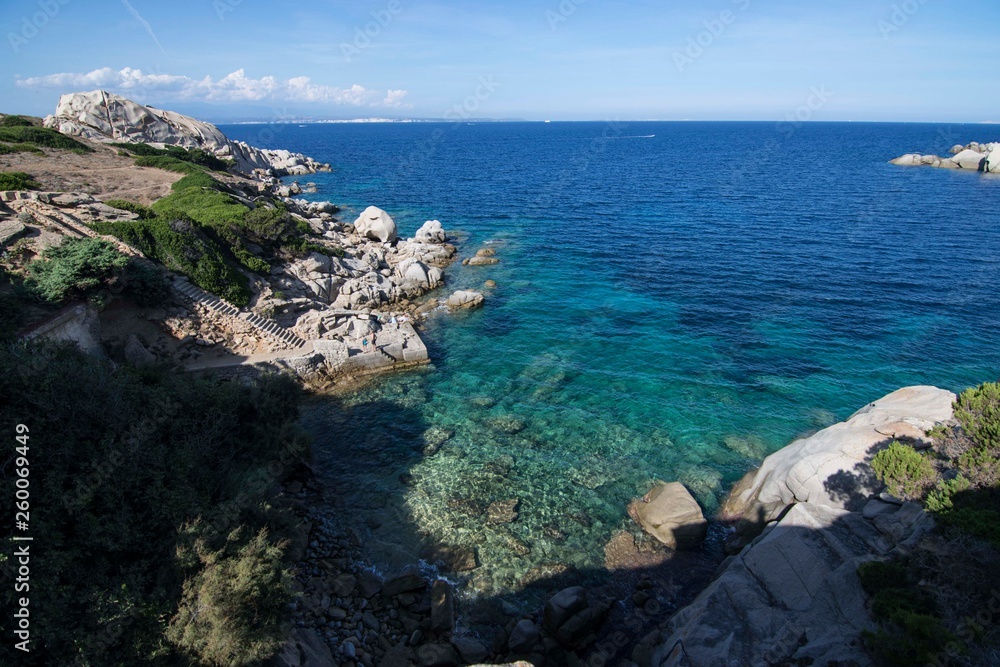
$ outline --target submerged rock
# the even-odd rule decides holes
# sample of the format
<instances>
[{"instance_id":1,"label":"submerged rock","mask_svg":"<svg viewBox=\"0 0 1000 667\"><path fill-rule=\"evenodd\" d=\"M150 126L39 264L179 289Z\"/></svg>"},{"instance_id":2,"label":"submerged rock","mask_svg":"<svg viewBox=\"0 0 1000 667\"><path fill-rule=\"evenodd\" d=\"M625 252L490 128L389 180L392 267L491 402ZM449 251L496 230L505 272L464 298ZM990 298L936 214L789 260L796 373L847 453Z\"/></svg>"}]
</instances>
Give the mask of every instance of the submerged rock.
<instances>
[{"instance_id":1,"label":"submerged rock","mask_svg":"<svg viewBox=\"0 0 1000 667\"><path fill-rule=\"evenodd\" d=\"M486 510L487 518L487 522L491 524L502 524L511 523L517 520L518 516L517 508L519 504L519 499L509 499L511 500L498 501L491 503Z\"/></svg>"}]
</instances>

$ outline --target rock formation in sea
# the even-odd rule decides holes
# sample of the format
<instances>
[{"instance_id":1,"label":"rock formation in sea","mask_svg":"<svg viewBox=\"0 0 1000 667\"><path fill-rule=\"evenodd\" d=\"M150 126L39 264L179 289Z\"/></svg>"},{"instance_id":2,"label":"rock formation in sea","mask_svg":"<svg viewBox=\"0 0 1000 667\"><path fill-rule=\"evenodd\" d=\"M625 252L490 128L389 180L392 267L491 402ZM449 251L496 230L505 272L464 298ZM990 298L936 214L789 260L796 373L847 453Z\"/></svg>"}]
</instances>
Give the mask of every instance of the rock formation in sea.
<instances>
[{"instance_id":1,"label":"rock formation in sea","mask_svg":"<svg viewBox=\"0 0 1000 667\"><path fill-rule=\"evenodd\" d=\"M62 95L54 114L45 118L45 125L67 135L80 137L99 142L145 143L160 147L167 145L185 148L200 148L220 158L234 160L237 169L242 173L269 172L273 176L308 174L321 170L329 170L329 166L302 155L287 151L256 148L244 142L230 140L214 125L177 113L142 105L126 98L103 90Z\"/></svg>"},{"instance_id":2,"label":"rock formation in sea","mask_svg":"<svg viewBox=\"0 0 1000 667\"><path fill-rule=\"evenodd\" d=\"M933 387L908 387L897 391L861 409L844 422L797 441L770 456L734 489L723 511L743 523L743 539L751 539L750 529L758 533L740 552L725 561L718 577L689 605L677 613L636 648L632 658L642 667L711 667L719 665L814 664L871 665L872 661L862 644L861 633L876 627L866 607L866 599L856 572L860 563L906 551L931 530L934 522L919 504L902 502L883 495L869 464L874 453L896 439L924 445L927 430L952 418L953 393Z\"/></svg>"},{"instance_id":3,"label":"rock formation in sea","mask_svg":"<svg viewBox=\"0 0 1000 667\"><path fill-rule=\"evenodd\" d=\"M891 160L892 164L903 166L929 166L938 168L959 169L991 173L1000 173L1000 142L990 143L983 143L973 142L965 146L957 145L951 149L952 157L940 157L933 155L924 155L913 153L906 154L898 158Z\"/></svg>"}]
</instances>

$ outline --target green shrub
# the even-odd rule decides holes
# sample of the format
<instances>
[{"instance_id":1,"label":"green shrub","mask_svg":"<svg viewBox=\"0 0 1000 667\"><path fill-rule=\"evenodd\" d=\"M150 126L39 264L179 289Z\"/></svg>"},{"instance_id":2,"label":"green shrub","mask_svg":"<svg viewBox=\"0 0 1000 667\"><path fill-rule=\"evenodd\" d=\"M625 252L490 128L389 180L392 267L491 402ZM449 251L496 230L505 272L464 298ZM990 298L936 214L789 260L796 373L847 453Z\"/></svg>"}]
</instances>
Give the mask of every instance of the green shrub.
<instances>
[{"instance_id":1,"label":"green shrub","mask_svg":"<svg viewBox=\"0 0 1000 667\"><path fill-rule=\"evenodd\" d=\"M25 190L40 189L42 186L29 175L23 172L0 172L0 190Z\"/></svg>"},{"instance_id":2,"label":"green shrub","mask_svg":"<svg viewBox=\"0 0 1000 667\"><path fill-rule=\"evenodd\" d=\"M60 245L46 250L41 259L28 263L25 287L32 296L40 301L51 304L59 304L70 298L81 297L88 291L98 286L125 267L129 260L114 245L104 240L89 238L78 239L66 238Z\"/></svg>"},{"instance_id":3,"label":"green shrub","mask_svg":"<svg viewBox=\"0 0 1000 667\"><path fill-rule=\"evenodd\" d=\"M937 515L938 520L945 528L951 532L973 537L991 543L995 548L1000 548L1000 511L973 507L958 507Z\"/></svg>"},{"instance_id":4,"label":"green shrub","mask_svg":"<svg viewBox=\"0 0 1000 667\"><path fill-rule=\"evenodd\" d=\"M188 276L194 284L241 307L249 303L250 295L247 278L226 261L224 251L217 243L200 232L197 226L181 212L166 210L157 214L157 219L145 221L94 223L93 228L98 232L112 235L143 252L147 257L161 263L170 269Z\"/></svg>"},{"instance_id":5,"label":"green shrub","mask_svg":"<svg viewBox=\"0 0 1000 667\"><path fill-rule=\"evenodd\" d=\"M953 507L953 496L958 493L965 491L971 488L971 483L967 478L960 476L948 481L942 480L938 482L936 486L928 495L925 501L925 507L928 511L937 513L945 511Z\"/></svg>"},{"instance_id":6,"label":"green shrub","mask_svg":"<svg viewBox=\"0 0 1000 667\"><path fill-rule=\"evenodd\" d=\"M19 115L8 115L0 119L0 127L30 127L34 126L34 122L29 118Z\"/></svg>"},{"instance_id":7,"label":"green shrub","mask_svg":"<svg viewBox=\"0 0 1000 667\"><path fill-rule=\"evenodd\" d=\"M90 153L94 150L74 139L49 128L29 126L0 126L0 142L15 143L26 143L44 147L70 150L81 153Z\"/></svg>"},{"instance_id":8,"label":"green shrub","mask_svg":"<svg viewBox=\"0 0 1000 667\"><path fill-rule=\"evenodd\" d=\"M976 388L968 389L961 394L955 404L955 418L959 423L966 434L979 446L992 449L1000 449L1000 383L987 383Z\"/></svg>"},{"instance_id":9,"label":"green shrub","mask_svg":"<svg viewBox=\"0 0 1000 667\"><path fill-rule=\"evenodd\" d=\"M22 152L30 152L38 154L44 154L44 151L34 145L25 143L13 143L15 144L0 143L0 154L12 154Z\"/></svg>"},{"instance_id":10,"label":"green shrub","mask_svg":"<svg viewBox=\"0 0 1000 667\"><path fill-rule=\"evenodd\" d=\"M171 186L172 191L177 192L190 188L204 188L221 189L222 184L203 171L199 171L186 175Z\"/></svg>"},{"instance_id":11,"label":"green shrub","mask_svg":"<svg viewBox=\"0 0 1000 667\"><path fill-rule=\"evenodd\" d=\"M137 214L141 220L149 220L155 218L155 214L152 209L143 205L125 200L119 199L110 199L103 202L108 206Z\"/></svg>"},{"instance_id":12,"label":"green shrub","mask_svg":"<svg viewBox=\"0 0 1000 667\"><path fill-rule=\"evenodd\" d=\"M186 629L194 647L202 637L225 641L233 665L247 665L252 657L264 659L274 643L276 618L287 598L282 589L287 576L278 558L289 516L274 507L276 476L289 473L305 453L305 441L296 426L300 390L289 377L271 376L249 385L220 382L156 368L139 370L94 359L67 345L33 343L0 347L0 430L11 435L11 449L2 469L5 479L12 479L15 424L25 423L30 429L32 528L35 543L46 547L31 552L31 625L33 641L30 656L15 650L10 640L0 645L0 665L209 665L177 647L168 636L169 629ZM178 555L191 551L192 536L184 529L200 518L204 517L197 537L214 553L221 552L217 561L180 562ZM173 623L196 601L205 601L204 618L191 618L191 624ZM14 607L14 587L0 589L0 602L6 610ZM11 522L0 531L0 536L8 545L14 530ZM241 534L232 535L237 526L247 526Z\"/></svg>"},{"instance_id":13,"label":"green shrub","mask_svg":"<svg viewBox=\"0 0 1000 667\"><path fill-rule=\"evenodd\" d=\"M880 480L885 484L892 495L903 500L912 500L920 498L936 481L936 472L931 462L911 447L894 441L888 448L876 454L870 465Z\"/></svg>"},{"instance_id":14,"label":"green shrub","mask_svg":"<svg viewBox=\"0 0 1000 667\"><path fill-rule=\"evenodd\" d=\"M170 622L166 635L169 640L203 664L224 666L249 664L271 657L283 642L282 624L285 608L291 598L289 590L290 578L281 566L283 546L270 543L265 528L249 541L244 536L245 530L239 529L230 534L223 549L214 552L199 538L190 555L179 549L178 560L182 562L196 560L200 570L185 582L178 612Z\"/></svg>"},{"instance_id":15,"label":"green shrub","mask_svg":"<svg viewBox=\"0 0 1000 667\"><path fill-rule=\"evenodd\" d=\"M231 161L223 160L211 153L199 148L186 149L178 146L166 146L161 149L142 143L112 143L111 146L127 151L134 155L142 157L168 157L178 160L206 167L216 171L224 171L231 166Z\"/></svg>"},{"instance_id":16,"label":"green shrub","mask_svg":"<svg viewBox=\"0 0 1000 667\"><path fill-rule=\"evenodd\" d=\"M253 272L263 275L268 275L272 267L266 261L250 253L246 248L240 247L234 247L233 250L234 255L241 264Z\"/></svg>"}]
</instances>

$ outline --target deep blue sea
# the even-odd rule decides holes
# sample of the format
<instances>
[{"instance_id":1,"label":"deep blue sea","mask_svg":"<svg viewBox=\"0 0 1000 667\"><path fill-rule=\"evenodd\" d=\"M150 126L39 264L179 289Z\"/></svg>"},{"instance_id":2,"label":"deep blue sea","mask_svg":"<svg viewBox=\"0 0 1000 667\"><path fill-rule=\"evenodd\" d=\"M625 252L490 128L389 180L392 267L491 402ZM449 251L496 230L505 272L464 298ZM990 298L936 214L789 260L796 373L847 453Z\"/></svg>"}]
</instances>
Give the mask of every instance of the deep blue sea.
<instances>
[{"instance_id":1,"label":"deep blue sea","mask_svg":"<svg viewBox=\"0 0 1000 667\"><path fill-rule=\"evenodd\" d=\"M424 330L434 367L377 381L350 396L313 399L302 422L315 436L318 468L329 477L344 511L357 514L371 558L389 566L412 557L422 542L475 546L481 566L471 578L477 591L515 591L533 568L571 565L587 569L603 564L603 546L614 531L629 526L625 506L657 480L685 482L710 514L731 485L769 453L839 419L902 385L933 384L955 390L1000 377L1000 177L887 164L905 152L945 154L954 143L1000 140L998 126L840 123L777 126L772 123L693 122L597 123L482 123L223 126L229 137L305 153L333 165L333 172L299 178L318 184L317 198L342 205L346 221L371 203L387 210L408 237L427 219L440 219L467 257L486 243L497 249L500 265L478 268L451 266L442 296L462 287L485 290L486 308L469 314L434 316ZM514 523L490 525L483 509L491 502L517 498L519 517ZM454 433L437 453L424 456L423 434L433 428Z\"/></svg>"}]
</instances>

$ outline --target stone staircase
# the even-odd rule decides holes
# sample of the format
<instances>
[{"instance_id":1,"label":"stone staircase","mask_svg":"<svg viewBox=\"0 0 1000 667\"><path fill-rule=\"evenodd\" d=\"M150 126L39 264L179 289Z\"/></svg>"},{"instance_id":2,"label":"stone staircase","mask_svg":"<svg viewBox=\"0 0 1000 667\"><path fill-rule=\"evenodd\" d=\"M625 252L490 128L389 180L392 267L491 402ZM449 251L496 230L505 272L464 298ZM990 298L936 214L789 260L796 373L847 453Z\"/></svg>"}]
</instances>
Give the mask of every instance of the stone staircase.
<instances>
[{"instance_id":1,"label":"stone staircase","mask_svg":"<svg viewBox=\"0 0 1000 667\"><path fill-rule=\"evenodd\" d=\"M222 299L203 290L184 280L176 280L173 286L178 293L192 301L199 303L212 310L228 316L238 318L252 325L267 336L279 340L294 349L308 346L307 342L288 329L271 320L262 317L253 312L243 311Z\"/></svg>"}]
</instances>

